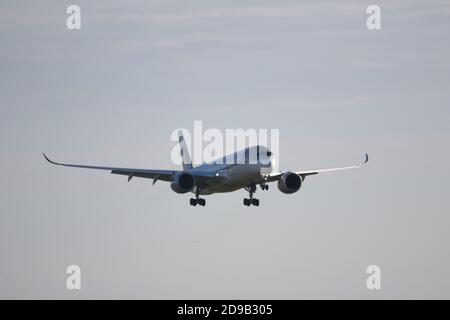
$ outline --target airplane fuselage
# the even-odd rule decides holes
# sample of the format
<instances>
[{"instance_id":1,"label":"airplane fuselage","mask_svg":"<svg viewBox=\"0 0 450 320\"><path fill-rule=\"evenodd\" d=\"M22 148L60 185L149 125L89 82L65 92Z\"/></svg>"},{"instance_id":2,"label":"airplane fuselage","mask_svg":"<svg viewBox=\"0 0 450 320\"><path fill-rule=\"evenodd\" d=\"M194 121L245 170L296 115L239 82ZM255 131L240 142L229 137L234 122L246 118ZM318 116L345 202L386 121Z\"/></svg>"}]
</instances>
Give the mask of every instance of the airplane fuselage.
<instances>
[{"instance_id":1,"label":"airplane fuselage","mask_svg":"<svg viewBox=\"0 0 450 320\"><path fill-rule=\"evenodd\" d=\"M230 165L208 164L198 166L189 172L195 174L195 172L200 170L203 172L211 170L211 172L217 172L221 179L213 184L206 184L200 188L199 194L206 195L216 193L222 193L235 191L246 187L251 183L259 183L263 178L264 174L269 173L271 169L271 164L266 165L260 164L236 164ZM194 193L197 191L193 190L191 191Z\"/></svg>"}]
</instances>

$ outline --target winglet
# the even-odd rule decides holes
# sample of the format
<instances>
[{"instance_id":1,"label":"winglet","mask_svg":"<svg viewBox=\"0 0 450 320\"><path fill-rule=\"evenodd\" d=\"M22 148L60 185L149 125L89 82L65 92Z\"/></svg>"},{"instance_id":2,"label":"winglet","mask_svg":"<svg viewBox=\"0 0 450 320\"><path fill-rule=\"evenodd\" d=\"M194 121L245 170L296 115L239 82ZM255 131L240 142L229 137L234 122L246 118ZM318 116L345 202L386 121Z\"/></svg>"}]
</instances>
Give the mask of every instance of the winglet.
<instances>
[{"instance_id":1,"label":"winglet","mask_svg":"<svg viewBox=\"0 0 450 320\"><path fill-rule=\"evenodd\" d=\"M45 153L43 153L44 158L50 163L52 164L59 165L63 165L60 163L58 163L51 160L47 157Z\"/></svg>"},{"instance_id":2,"label":"winglet","mask_svg":"<svg viewBox=\"0 0 450 320\"><path fill-rule=\"evenodd\" d=\"M369 157L367 153L365 155L365 160L363 164L363 165L367 163L369 161Z\"/></svg>"}]
</instances>

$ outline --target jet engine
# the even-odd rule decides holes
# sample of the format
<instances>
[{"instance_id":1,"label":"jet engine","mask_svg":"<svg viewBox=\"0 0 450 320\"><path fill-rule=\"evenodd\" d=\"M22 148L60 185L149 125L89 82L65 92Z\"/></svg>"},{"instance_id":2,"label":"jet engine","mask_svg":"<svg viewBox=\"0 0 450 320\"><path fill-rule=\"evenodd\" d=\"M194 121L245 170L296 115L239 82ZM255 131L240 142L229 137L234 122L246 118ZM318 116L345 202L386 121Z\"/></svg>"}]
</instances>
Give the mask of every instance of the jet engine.
<instances>
[{"instance_id":1,"label":"jet engine","mask_svg":"<svg viewBox=\"0 0 450 320\"><path fill-rule=\"evenodd\" d=\"M300 188L302 184L302 178L298 175L292 172L285 172L280 178L278 181L278 187L280 191L287 194L291 194L297 192Z\"/></svg>"},{"instance_id":2,"label":"jet engine","mask_svg":"<svg viewBox=\"0 0 450 320\"><path fill-rule=\"evenodd\" d=\"M186 172L179 172L175 177L174 181L171 184L171 188L174 192L179 193L186 193L190 191L194 186L194 177L190 174Z\"/></svg>"}]
</instances>

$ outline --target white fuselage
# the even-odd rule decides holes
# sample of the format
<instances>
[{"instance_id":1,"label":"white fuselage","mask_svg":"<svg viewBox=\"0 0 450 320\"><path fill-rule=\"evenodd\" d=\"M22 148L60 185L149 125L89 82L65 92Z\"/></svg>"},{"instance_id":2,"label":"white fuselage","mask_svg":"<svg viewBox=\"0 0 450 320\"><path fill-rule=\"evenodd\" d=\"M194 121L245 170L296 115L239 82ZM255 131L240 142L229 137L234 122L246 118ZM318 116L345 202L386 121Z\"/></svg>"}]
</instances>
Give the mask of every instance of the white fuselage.
<instances>
[{"instance_id":1,"label":"white fuselage","mask_svg":"<svg viewBox=\"0 0 450 320\"><path fill-rule=\"evenodd\" d=\"M211 163L204 164L194 168L189 171L190 173L195 174L195 172L215 172L217 176L223 179L215 179L214 183L208 184L206 181L202 187L201 185L199 194L205 195L206 194L230 192L246 187L251 183L260 183L265 175L270 173L272 169L272 164L269 157L266 156L268 150L263 147L259 147L258 151L265 156L260 156L259 156L252 161L248 151L250 148L235 153L231 157L227 156L216 160ZM230 159L234 160L234 163L228 164L226 159L230 160ZM195 190L191 191L195 193Z\"/></svg>"}]
</instances>

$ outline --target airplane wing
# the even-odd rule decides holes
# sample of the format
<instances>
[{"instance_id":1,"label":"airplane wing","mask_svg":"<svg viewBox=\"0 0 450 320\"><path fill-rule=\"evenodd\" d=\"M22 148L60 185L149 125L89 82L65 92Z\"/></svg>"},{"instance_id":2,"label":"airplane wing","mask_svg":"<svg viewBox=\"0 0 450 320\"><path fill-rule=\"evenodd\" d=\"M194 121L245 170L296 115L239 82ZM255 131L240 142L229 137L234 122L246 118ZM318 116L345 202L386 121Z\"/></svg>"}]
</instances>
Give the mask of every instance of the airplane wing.
<instances>
[{"instance_id":1,"label":"airplane wing","mask_svg":"<svg viewBox=\"0 0 450 320\"><path fill-rule=\"evenodd\" d=\"M122 175L128 176L128 182L134 177L153 179L153 185L157 180L166 181L172 181L175 175L181 171L174 170L142 169L128 168L112 167L100 166L96 166L73 164L68 164L55 162L51 160L43 153L46 160L52 164L57 165L68 167L103 170L109 171L113 174ZM199 181L207 181L211 179L219 179L215 172L192 172L192 175L199 179Z\"/></svg>"},{"instance_id":2,"label":"airplane wing","mask_svg":"<svg viewBox=\"0 0 450 320\"><path fill-rule=\"evenodd\" d=\"M124 168L117 167L95 166L84 165L72 164L68 164L55 162L51 160L43 153L46 160L52 164L57 165L68 167L72 167L90 169L104 170L111 171L112 174L124 175L128 176L128 181L130 181L132 177L137 177L153 179L167 181L171 181L174 175L180 171L173 170L160 170L146 169Z\"/></svg>"},{"instance_id":3,"label":"airplane wing","mask_svg":"<svg viewBox=\"0 0 450 320\"><path fill-rule=\"evenodd\" d=\"M352 169L361 167L367 163L369 159L368 154L365 154L365 161L362 163L358 165L347 166L343 167L329 168L324 169L308 170L294 171L294 173L303 177L307 176L308 175L314 175L320 173L336 171ZM273 172L264 178L264 180L268 182L277 181L281 176L284 172Z\"/></svg>"}]
</instances>

